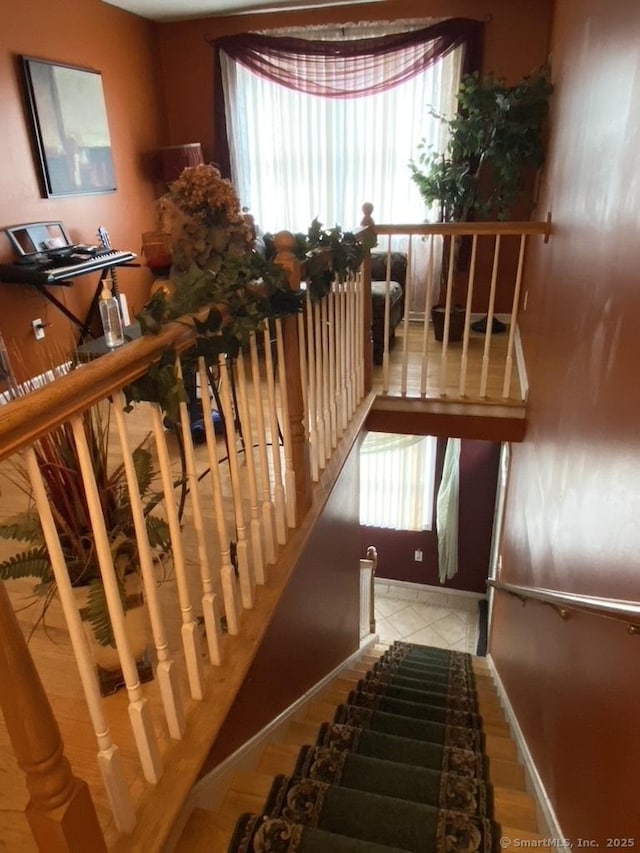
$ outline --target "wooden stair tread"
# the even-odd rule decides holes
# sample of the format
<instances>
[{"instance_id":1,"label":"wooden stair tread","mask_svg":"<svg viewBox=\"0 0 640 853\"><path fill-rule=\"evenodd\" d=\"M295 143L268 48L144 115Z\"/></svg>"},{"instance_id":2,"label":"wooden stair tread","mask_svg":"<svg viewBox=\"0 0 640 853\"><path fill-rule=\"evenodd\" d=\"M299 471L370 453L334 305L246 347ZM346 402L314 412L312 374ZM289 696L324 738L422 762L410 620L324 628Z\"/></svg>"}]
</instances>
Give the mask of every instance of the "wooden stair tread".
<instances>
[{"instance_id":1,"label":"wooden stair tread","mask_svg":"<svg viewBox=\"0 0 640 853\"><path fill-rule=\"evenodd\" d=\"M292 775L301 745L316 744L320 723L333 720L336 705L345 702L349 693L388 647L381 643L368 650L367 654L336 678L295 716L284 729L280 729L263 748L254 770L237 772L232 777L218 813L214 814L198 808L191 815L176 849L177 853L200 853L226 850L238 818L244 812L261 813L274 777L279 774ZM501 826L502 836L509 842L501 842L501 849L521 851L522 841L537 842L536 849L547 850L537 832L536 801L526 790L524 768L518 764L517 751L486 660L482 658L472 658L479 710L483 717L486 753L489 758L489 775L494 788L494 817Z\"/></svg>"},{"instance_id":2,"label":"wooden stair tread","mask_svg":"<svg viewBox=\"0 0 640 853\"><path fill-rule=\"evenodd\" d=\"M271 788L273 777L257 770L251 770L249 771L240 771L234 774L230 783L229 790L240 794L260 797L265 800Z\"/></svg>"},{"instance_id":3,"label":"wooden stair tread","mask_svg":"<svg viewBox=\"0 0 640 853\"><path fill-rule=\"evenodd\" d=\"M509 727L501 713L498 717L490 712L484 713L481 707L479 710L483 718L483 730L488 733L505 737L509 737L510 733ZM329 688L321 696L319 702L328 708L333 708L342 703L346 703L349 691L345 692ZM329 721L333 718L333 713L329 713L331 714L318 722ZM317 720L316 715L312 719Z\"/></svg>"},{"instance_id":4,"label":"wooden stair tread","mask_svg":"<svg viewBox=\"0 0 640 853\"><path fill-rule=\"evenodd\" d=\"M278 739L285 743L297 745L301 746L307 743L315 743L319 733L319 724L311 722L292 720L286 730Z\"/></svg>"},{"instance_id":5,"label":"wooden stair tread","mask_svg":"<svg viewBox=\"0 0 640 853\"><path fill-rule=\"evenodd\" d=\"M517 749L515 744L510 737L505 737L488 733L485 735L485 751L492 762L495 758L501 761L513 762L517 762Z\"/></svg>"},{"instance_id":6,"label":"wooden stair tread","mask_svg":"<svg viewBox=\"0 0 640 853\"><path fill-rule=\"evenodd\" d=\"M211 853L215 851L222 853L228 848L232 833L224 830L220 827L217 816L212 812L205 809L197 808L192 812L174 849L174 853Z\"/></svg>"},{"instance_id":7,"label":"wooden stair tread","mask_svg":"<svg viewBox=\"0 0 640 853\"><path fill-rule=\"evenodd\" d=\"M484 692L479 692L477 696L479 708L484 717L497 721L505 721L504 711L495 694ZM335 699L336 703L344 701L350 692L355 689L356 685L360 679L355 681L351 681L344 679L339 679L332 683L321 693L319 698L324 701L334 701L334 697L344 697Z\"/></svg>"},{"instance_id":8,"label":"wooden stair tread","mask_svg":"<svg viewBox=\"0 0 640 853\"><path fill-rule=\"evenodd\" d=\"M536 809L534 800L529 794L519 791L512 791L500 788L494 788L494 808L495 820L502 825L508 825L516 828L520 831L535 832L537 828ZM253 801L257 799L260 805L260 810L271 789L274 775L257 770L255 771L244 771L234 774L230 786L229 793L235 797Z\"/></svg>"},{"instance_id":9,"label":"wooden stair tread","mask_svg":"<svg viewBox=\"0 0 640 853\"><path fill-rule=\"evenodd\" d=\"M241 814L245 812L256 813L258 814L262 812L264 805L264 797L253 794L248 794L232 790L229 790L226 794L220 808L216 814L217 824L221 831L232 833L238 819Z\"/></svg>"},{"instance_id":10,"label":"wooden stair tread","mask_svg":"<svg viewBox=\"0 0 640 853\"><path fill-rule=\"evenodd\" d=\"M530 805L535 815L535 803L532 797L526 793L526 786L523 768L518 764L508 761L492 760L490 766L490 780L495 790L499 791L501 802L508 806L515 805L524 807ZM265 748L257 768L259 772L274 776L279 774L292 775L302 744L270 744ZM515 797L509 797L510 794L523 794L527 799L519 799Z\"/></svg>"},{"instance_id":11,"label":"wooden stair tread","mask_svg":"<svg viewBox=\"0 0 640 853\"><path fill-rule=\"evenodd\" d=\"M308 728L303 724L297 724L301 727L290 734L290 739L286 742L274 742L267 745L262 755L257 769L262 772L275 774L280 773L290 774L295 764L300 748L305 745L314 745L315 737L304 738L305 734L317 734L317 729L314 725ZM490 780L494 786L504 789L509 788L515 791L526 791L524 768L512 759L501 759L494 756L489 763ZM505 744L498 743L499 751L505 751Z\"/></svg>"},{"instance_id":12,"label":"wooden stair tread","mask_svg":"<svg viewBox=\"0 0 640 853\"><path fill-rule=\"evenodd\" d=\"M502 760L494 758L490 760L489 772L490 780L497 787L526 791L526 785L524 769L521 765L512 760Z\"/></svg>"},{"instance_id":13,"label":"wooden stair tread","mask_svg":"<svg viewBox=\"0 0 640 853\"><path fill-rule=\"evenodd\" d=\"M523 791L515 791L494 786L493 795L495 820L502 825L509 825L525 831L537 832L537 814L535 801L531 795Z\"/></svg>"},{"instance_id":14,"label":"wooden stair tread","mask_svg":"<svg viewBox=\"0 0 640 853\"><path fill-rule=\"evenodd\" d=\"M292 775L293 770L300 750L300 746L292 744L282 743L271 743L266 746L261 755L257 768L259 772L266 773L274 776L280 774Z\"/></svg>"},{"instance_id":15,"label":"wooden stair tread","mask_svg":"<svg viewBox=\"0 0 640 853\"><path fill-rule=\"evenodd\" d=\"M325 722L333 720L335 709L335 704L321 700L316 700L308 706L304 715L303 720L309 723L314 723L318 726Z\"/></svg>"}]
</instances>

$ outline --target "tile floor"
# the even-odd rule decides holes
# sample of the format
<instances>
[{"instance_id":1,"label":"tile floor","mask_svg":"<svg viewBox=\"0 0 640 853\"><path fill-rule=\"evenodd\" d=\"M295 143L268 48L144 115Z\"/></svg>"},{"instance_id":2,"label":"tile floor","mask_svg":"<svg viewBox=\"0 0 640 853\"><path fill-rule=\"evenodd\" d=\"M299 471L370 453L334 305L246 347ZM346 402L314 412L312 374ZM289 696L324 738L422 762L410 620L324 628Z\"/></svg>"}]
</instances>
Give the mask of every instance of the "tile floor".
<instances>
[{"instance_id":1,"label":"tile floor","mask_svg":"<svg viewBox=\"0 0 640 853\"><path fill-rule=\"evenodd\" d=\"M477 599L440 592L431 592L410 587L404 587L376 580L375 600L376 629L381 642L388 643L398 640L402 640L475 654L477 646L478 620Z\"/></svg>"}]
</instances>

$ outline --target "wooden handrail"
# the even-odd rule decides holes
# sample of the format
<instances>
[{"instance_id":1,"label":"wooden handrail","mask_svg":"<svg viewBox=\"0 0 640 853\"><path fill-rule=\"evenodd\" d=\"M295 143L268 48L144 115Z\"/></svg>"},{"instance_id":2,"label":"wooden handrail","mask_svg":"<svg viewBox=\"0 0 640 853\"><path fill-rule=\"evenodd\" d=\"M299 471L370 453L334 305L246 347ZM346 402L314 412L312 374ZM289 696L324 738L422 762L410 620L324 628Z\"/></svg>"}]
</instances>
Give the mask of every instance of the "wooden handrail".
<instances>
[{"instance_id":1,"label":"wooden handrail","mask_svg":"<svg viewBox=\"0 0 640 853\"><path fill-rule=\"evenodd\" d=\"M519 236L523 234L544 235L547 239L551 233L551 220L541 221L461 222L406 224L375 224L375 231L377 235L443 235L447 236L484 235L512 235Z\"/></svg>"},{"instance_id":2,"label":"wooden handrail","mask_svg":"<svg viewBox=\"0 0 640 853\"><path fill-rule=\"evenodd\" d=\"M148 335L128 343L108 354L87 364L9 404L0 408L0 461L6 459L22 447L31 443L98 402L144 374L151 364L159 359L166 348L173 346L179 352L189 347L195 339L192 317L184 317L162 329L158 335Z\"/></svg>"},{"instance_id":3,"label":"wooden handrail","mask_svg":"<svg viewBox=\"0 0 640 853\"><path fill-rule=\"evenodd\" d=\"M496 590L507 593L525 602L529 599L537 600L554 607L564 620L571 610L588 613L626 623L630 634L640 634L640 602L616 599L598 596L592 596L555 590L539 587L530 587L487 579L487 586Z\"/></svg>"}]
</instances>

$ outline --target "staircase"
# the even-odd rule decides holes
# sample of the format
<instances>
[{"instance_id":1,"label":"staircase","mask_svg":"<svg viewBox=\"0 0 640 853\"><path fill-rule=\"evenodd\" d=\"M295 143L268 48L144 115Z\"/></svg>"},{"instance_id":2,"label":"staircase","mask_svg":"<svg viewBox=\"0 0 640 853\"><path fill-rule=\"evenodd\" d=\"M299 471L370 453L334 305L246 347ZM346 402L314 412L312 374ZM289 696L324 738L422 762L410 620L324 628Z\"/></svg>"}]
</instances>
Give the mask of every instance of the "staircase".
<instances>
[{"instance_id":1,"label":"staircase","mask_svg":"<svg viewBox=\"0 0 640 853\"><path fill-rule=\"evenodd\" d=\"M254 771L235 773L217 812L197 809L192 813L175 849L177 853L226 853L242 814L262 815L267 798L280 788L283 798L291 775L301 772L303 747L321 743L323 732L325 746L329 745L333 729L326 724L343 714L341 721L358 727L357 717L370 714L371 703L379 707L373 713L384 723L400 724L408 718L399 716L405 700L417 700L417 695L410 690L422 664L421 678L436 672L435 679L442 681L442 675L432 668L432 657L420 659L421 654L430 656L439 651L397 644L392 647L375 646L335 680L291 722L280 737L265 746ZM520 850L524 847L548 849L538 834L535 800L526 792L524 770L517 762L517 753L485 659L461 655L456 658L456 667L465 667L470 676L459 671L455 677L474 685L488 767L485 778L492 790L493 809L487 813L493 820L472 817L482 829L483 838L474 849ZM441 772L423 768L432 766L431 760L424 762L422 753L439 750L444 754L441 747L419 742L401 765L380 760L380 752L373 758L354 757L351 751L342 771L346 779L346 767L355 765L376 771L379 778L365 790L373 792L373 803L378 814L387 809L384 820L391 820L389 806L405 803L405 799L388 801L389 792L379 788L391 785L391 776L407 761L420 767L415 773L420 784ZM323 833L320 829L306 830L303 844L272 848L277 850L360 851L364 853L395 853L399 850L417 850L410 842L386 839L380 847L373 839L357 841ZM452 711L448 699L435 716L446 716L448 724L465 725L463 710ZM439 807L407 802L406 807L420 822L420 815L435 813ZM365 687L378 683L374 690L390 692L379 682L395 680L393 697L362 693ZM348 782L340 781L340 791L355 802L370 795L342 787ZM389 744L389 738L366 729L369 740ZM407 722L409 726L423 726L422 719ZM352 709L354 701L369 707ZM438 691L441 685L420 686ZM428 853L429 848L420 846L419 853ZM309 759L314 752L309 747L305 753ZM398 662L404 665L398 679ZM439 704L431 693L429 703ZM412 792L413 780L404 787ZM460 844L449 849L468 849ZM322 786L322 782L310 782L311 786ZM338 726L342 732L354 730ZM466 718L473 720L475 714L469 713ZM485 790L481 782L477 790Z\"/></svg>"}]
</instances>

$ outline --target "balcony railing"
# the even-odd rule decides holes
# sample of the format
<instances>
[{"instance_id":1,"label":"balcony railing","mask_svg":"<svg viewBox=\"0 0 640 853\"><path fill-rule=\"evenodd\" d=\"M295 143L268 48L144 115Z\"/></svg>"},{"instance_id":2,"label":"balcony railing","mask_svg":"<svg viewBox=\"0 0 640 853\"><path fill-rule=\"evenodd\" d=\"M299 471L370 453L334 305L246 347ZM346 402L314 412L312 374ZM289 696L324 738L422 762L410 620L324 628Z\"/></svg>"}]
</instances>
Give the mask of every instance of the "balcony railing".
<instances>
[{"instance_id":1,"label":"balcony railing","mask_svg":"<svg viewBox=\"0 0 640 853\"><path fill-rule=\"evenodd\" d=\"M392 316L393 294L391 282L391 262L387 263L384 296L383 334L378 333L383 345L381 367L375 373L374 390L384 395L426 399L445 399L471 402L522 403L526 398L526 381L518 327L523 298L522 284L526 249L530 239L544 237L545 243L550 234L551 222L483 222L398 225L374 224L366 215L364 222L374 229L378 239L376 250L384 252L389 259L393 250L405 252L407 260L403 318L394 330ZM438 329L432 319L432 310L437 305L440 313ZM474 331L477 319L484 330ZM497 326L503 334L496 334Z\"/></svg>"},{"instance_id":2,"label":"balcony railing","mask_svg":"<svg viewBox=\"0 0 640 853\"><path fill-rule=\"evenodd\" d=\"M364 336L362 275L335 283L321 304L307 297L304 314L272 319L235 360L219 357L216 392L226 435L215 433L208 365L200 358L198 368L204 419L204 444L194 447L186 402L180 403L180 428L167 432L159 404L143 402L127 413L122 389L145 373L170 345L183 352L194 340L192 320L167 326L159 336L136 340L3 407L0 411L0 462L11 475L2 497L2 521L33 502L39 516L64 621L59 625L52 614L60 606L53 602L43 623L35 627L30 608L22 609L35 582L29 578L6 581L0 604L0 672L6 727L30 794L26 813L38 845L44 850L53 831L78 836L77 820L84 820L80 844L67 849L96 850L114 846L120 834L135 832L141 801L165 778L172 743L193 739L194 720L202 719L197 706L218 704L210 673L226 668L238 670L237 648L256 644L255 625L247 632L245 615L256 605L257 588L265 583L281 549L304 521L323 473L351 422L361 423L360 405L365 395L362 352ZM60 516L43 479L37 447L63 424L71 432L77 448L88 517L86 535L93 537L105 600L116 644L125 689L108 698L102 696L85 628L70 579ZM100 410L101 423L110 421L109 466L124 472L122 480L133 517L141 577L155 655L155 680L144 685L134 651L128 610L123 609L113 533L107 526L84 416L91 410ZM170 552L159 559L147 529L132 450L147 430L151 432L152 457L159 474L157 515L170 530ZM299 285L299 268L285 243L278 260L288 271L293 288ZM75 771L88 779L96 810L87 804L87 790L72 776L61 748L63 740ZM11 484L18 466L26 473L29 497ZM200 762L194 761L183 794L187 793ZM2 541L4 559L17 549ZM86 766L87 751L95 754L94 767ZM74 817L60 824L61 810ZM24 719L38 719L38 725L24 726ZM32 631L28 648L21 638ZM203 759L209 740L200 746Z\"/></svg>"}]
</instances>

